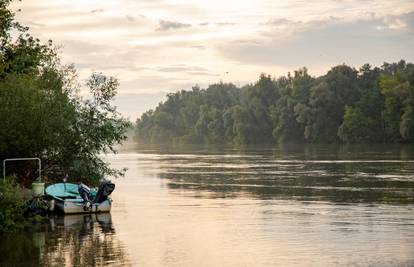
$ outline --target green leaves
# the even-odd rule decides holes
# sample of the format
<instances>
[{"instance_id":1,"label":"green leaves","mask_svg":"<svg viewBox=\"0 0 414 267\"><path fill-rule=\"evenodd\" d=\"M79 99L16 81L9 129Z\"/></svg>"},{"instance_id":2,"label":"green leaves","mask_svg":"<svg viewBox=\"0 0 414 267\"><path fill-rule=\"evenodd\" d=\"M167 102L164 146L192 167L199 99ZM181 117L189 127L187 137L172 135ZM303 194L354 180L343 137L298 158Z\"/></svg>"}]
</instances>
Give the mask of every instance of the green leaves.
<instances>
[{"instance_id":1,"label":"green leaves","mask_svg":"<svg viewBox=\"0 0 414 267\"><path fill-rule=\"evenodd\" d=\"M108 77L100 73L93 73L87 82L87 86L88 86L96 102L96 104L106 108L110 107L106 104L113 99L117 92L116 91L119 84L118 80L113 77Z\"/></svg>"},{"instance_id":2,"label":"green leaves","mask_svg":"<svg viewBox=\"0 0 414 267\"><path fill-rule=\"evenodd\" d=\"M384 124L386 137L394 141L414 141L414 115L413 111L414 107L414 80L412 79L414 71L414 64L407 64L402 61L397 64L386 65L385 74L381 75L379 83L384 97Z\"/></svg>"},{"instance_id":3,"label":"green leaves","mask_svg":"<svg viewBox=\"0 0 414 267\"><path fill-rule=\"evenodd\" d=\"M169 94L166 102L162 103L153 111L149 111L137 120L136 133L137 140L145 142L180 143L178 142L207 143L252 144L263 143L322 143L399 142L412 142L414 138L414 99L413 95L414 65L401 62L390 64L386 63L380 68L373 68L366 63L359 71L345 65L334 66L326 75L315 78L310 76L305 68L295 71L293 77L289 74L276 80L262 73L257 82L238 89L232 84L213 84L206 89L187 91L181 91L174 94Z\"/></svg>"},{"instance_id":4,"label":"green leaves","mask_svg":"<svg viewBox=\"0 0 414 267\"><path fill-rule=\"evenodd\" d=\"M21 195L22 194L21 189L14 181L14 179L7 179L5 180L1 179L0 182L0 232L7 232L14 231L21 228L25 226L26 222L24 215L24 201Z\"/></svg>"},{"instance_id":5,"label":"green leaves","mask_svg":"<svg viewBox=\"0 0 414 267\"><path fill-rule=\"evenodd\" d=\"M99 153L114 151L114 146L126 138L125 133L130 124L127 120L123 119L111 102L116 94L119 83L117 79L98 73L93 73L87 84L93 97L92 100L84 100L78 94L79 85L76 79L76 71L73 66L61 66L59 58L51 41L43 45L39 40L26 33L26 29L14 21L14 14L7 9L10 1L1 1L0 6L0 111L0 159L15 157L41 157L44 169L43 173L49 181L59 180L67 173L74 179L93 184L97 183L106 176L116 176L122 174L122 170L111 169L106 163L99 158ZM26 170L25 166L11 167L10 171L18 174L19 181L29 183L35 176ZM20 36L14 42L9 36L11 31L19 32Z\"/></svg>"}]
</instances>

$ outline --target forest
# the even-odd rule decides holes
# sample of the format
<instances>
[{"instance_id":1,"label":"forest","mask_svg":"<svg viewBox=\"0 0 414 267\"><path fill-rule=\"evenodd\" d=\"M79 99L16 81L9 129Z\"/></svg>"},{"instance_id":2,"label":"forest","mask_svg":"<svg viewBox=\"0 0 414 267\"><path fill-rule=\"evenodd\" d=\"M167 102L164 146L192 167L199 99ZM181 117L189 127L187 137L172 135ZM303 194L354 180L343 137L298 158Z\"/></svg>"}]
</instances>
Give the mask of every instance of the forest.
<instances>
[{"instance_id":1,"label":"forest","mask_svg":"<svg viewBox=\"0 0 414 267\"><path fill-rule=\"evenodd\" d=\"M159 104L155 109L145 112L136 122L135 138L138 142L178 144L182 143L201 144L232 144L236 145L259 144L310 143L410 143L414 141L414 64L402 60L396 63L384 63L380 68L366 64L357 69L344 64L333 67L324 75L317 77L310 76L305 67L281 77L275 78L262 73L257 81L239 88L230 83L213 84L204 89L194 86L191 91L182 90L167 95L167 100Z\"/></svg>"}]
</instances>

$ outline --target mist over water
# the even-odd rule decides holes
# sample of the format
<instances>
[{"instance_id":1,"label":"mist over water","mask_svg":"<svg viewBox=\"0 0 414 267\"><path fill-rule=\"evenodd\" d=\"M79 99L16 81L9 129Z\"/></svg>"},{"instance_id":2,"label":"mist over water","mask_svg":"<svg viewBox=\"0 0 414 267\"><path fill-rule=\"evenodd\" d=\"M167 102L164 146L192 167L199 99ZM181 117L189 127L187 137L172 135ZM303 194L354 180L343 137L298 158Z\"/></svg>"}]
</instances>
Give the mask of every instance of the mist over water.
<instances>
[{"instance_id":1,"label":"mist over water","mask_svg":"<svg viewBox=\"0 0 414 267\"><path fill-rule=\"evenodd\" d=\"M111 214L52 217L48 223L26 233L3 236L0 249L7 252L0 261L1 266L37 265L114 266L345 266L414 266L414 148L407 146L378 145L360 146L314 146L250 147L241 149L204 147L140 147L130 143L122 147L118 155L104 155L113 167L129 169L125 177L117 179Z\"/></svg>"}]
</instances>

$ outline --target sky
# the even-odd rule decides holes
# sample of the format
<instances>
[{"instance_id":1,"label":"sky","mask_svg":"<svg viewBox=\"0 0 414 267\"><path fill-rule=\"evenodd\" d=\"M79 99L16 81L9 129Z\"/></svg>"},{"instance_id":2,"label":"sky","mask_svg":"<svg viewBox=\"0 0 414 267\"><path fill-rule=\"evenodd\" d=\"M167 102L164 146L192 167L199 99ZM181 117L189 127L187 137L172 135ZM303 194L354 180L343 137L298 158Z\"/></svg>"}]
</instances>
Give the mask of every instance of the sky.
<instances>
[{"instance_id":1,"label":"sky","mask_svg":"<svg viewBox=\"0 0 414 267\"><path fill-rule=\"evenodd\" d=\"M144 112L155 107L166 98L166 94L180 90L189 90L196 85L204 88L213 83L230 82L240 86L256 81L262 72L275 77L284 75L306 65L311 75L322 75L333 66L344 63L357 68L366 63L379 67L384 62L393 62L403 59L414 63L414 1L408 0L229 0L69 0L24 0L12 3L12 10L22 9L16 13L16 19L23 24L30 27L30 33L44 41L51 39L59 46L63 64L74 64L78 70L80 82L84 82L92 72L101 72L119 79L120 85L115 102L121 114L134 121Z\"/></svg>"}]
</instances>

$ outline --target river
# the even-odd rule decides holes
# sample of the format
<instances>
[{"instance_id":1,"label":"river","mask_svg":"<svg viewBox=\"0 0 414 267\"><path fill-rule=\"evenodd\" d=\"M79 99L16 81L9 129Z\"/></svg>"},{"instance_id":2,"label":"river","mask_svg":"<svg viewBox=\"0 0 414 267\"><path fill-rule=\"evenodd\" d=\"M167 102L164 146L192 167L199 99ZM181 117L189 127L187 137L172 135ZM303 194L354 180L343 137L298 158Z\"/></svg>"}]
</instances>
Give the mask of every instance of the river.
<instances>
[{"instance_id":1,"label":"river","mask_svg":"<svg viewBox=\"0 0 414 267\"><path fill-rule=\"evenodd\" d=\"M145 147L129 144L122 147L118 154L105 155L104 158L117 168L129 168L124 178L115 179L116 189L112 195L113 205L111 214L59 216L51 216L48 222L23 233L2 235L0 266L370 266L414 266L414 147L394 145L318 146L251 147L240 149L203 147Z\"/></svg>"}]
</instances>

